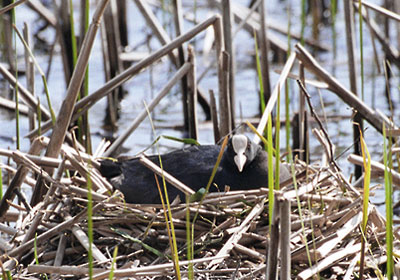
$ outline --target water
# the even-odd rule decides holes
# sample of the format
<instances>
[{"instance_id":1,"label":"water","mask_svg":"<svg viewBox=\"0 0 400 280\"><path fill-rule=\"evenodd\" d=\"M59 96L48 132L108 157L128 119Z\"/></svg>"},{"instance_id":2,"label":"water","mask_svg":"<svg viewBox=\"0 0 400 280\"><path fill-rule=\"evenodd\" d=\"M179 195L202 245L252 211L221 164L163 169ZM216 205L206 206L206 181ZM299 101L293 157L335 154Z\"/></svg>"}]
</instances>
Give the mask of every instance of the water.
<instances>
[{"instance_id":1,"label":"water","mask_svg":"<svg viewBox=\"0 0 400 280\"><path fill-rule=\"evenodd\" d=\"M246 120L257 115L259 109L258 80L255 68L253 35L241 30L235 39L237 70L235 79L237 99L236 110L238 119ZM174 72L168 60L151 67L124 84L124 89L129 92L122 101L117 135L126 129L132 121L144 108L144 102L149 103ZM168 135L183 138L183 132L172 127L183 124L181 99L179 94L180 88L178 84L171 92L156 108L151 116L155 125L155 131L152 130L149 119L146 119L128 139L124 146L129 154L135 154L147 147L158 135ZM326 90L319 91L309 86L313 104L319 115L336 115L346 117L339 121L328 121L325 125L332 140L336 147L336 156L352 145L352 135L351 108L342 102L337 96ZM364 23L364 45L365 103L390 115L384 92L385 86L384 74L378 74L373 60L371 42L368 30ZM337 37L338 57L333 57L332 52L315 54L318 61L330 72L334 69L336 78L348 88L349 84L346 57L346 47L343 10L340 0L337 21ZM128 25L130 45L137 46L137 51L153 51L161 47L158 41L153 35L147 44L147 39L152 33L132 1L128 1ZM59 47L58 47L48 82L53 108L58 112L66 91ZM98 35L89 62L89 93L93 92L105 82L104 78L100 39ZM7 129L0 129L0 148L8 148L12 149L16 148L15 138L16 132L14 114L0 109L0 126ZM103 128L103 120L105 115L106 101L104 97L89 112L93 145L95 149L106 133ZM373 159L378 160L382 152L382 136L366 123L365 138ZM268 1L267 14L271 19L287 25L286 1ZM16 11L16 25L21 31L23 21L27 21L32 31L37 30L38 16L22 4ZM199 142L203 144L214 143L211 125L202 123L206 117L199 108ZM203 35L199 35L193 43L196 47L198 75L208 66L202 54ZM210 88L217 92L216 70L212 69L199 85L207 92ZM398 70L393 66L394 76L391 82L392 101L395 105L399 105ZM319 162L323 149L311 134L311 163ZM332 46L331 26L321 26L320 40L323 45ZM300 8L296 5L292 5L292 30L296 32L300 31ZM352 148L337 160L347 177L353 172L353 166L348 163L346 159ZM202 1L198 1L197 19L202 22L212 11ZM290 105L291 112L297 110L298 87L292 81L290 95L293 101ZM35 55L42 69L47 69L48 54L35 49ZM182 146L182 144L167 140L160 140L161 152ZM36 91L43 104L47 104L40 77L37 73L36 78ZM280 75L273 71L282 69L282 64L272 64L270 79L273 86ZM22 45L17 43L18 68L24 69L23 49ZM50 27L39 35L51 43L54 39L55 33ZM22 116L20 127L21 136L28 133L28 119ZM158 9L159 20L165 19L165 24L170 24L172 20L169 14ZM2 80L0 96L9 96L7 83ZM21 142L21 150L27 151L30 142L24 138ZM191 1L185 1L185 12L190 10ZM185 21L184 30L188 30L194 25ZM285 143L285 132L283 127L281 145ZM284 106L282 97L281 113L284 120ZM309 26L306 30L306 36L310 37L311 29ZM19 81L25 85L25 77L20 76ZM360 78L357 85L361 93ZM397 108L393 113L397 121ZM168 32L173 33L172 28L167 27ZM285 41L286 36L277 34ZM214 59L214 55L210 54L209 59ZM243 5L248 1L238 1ZM292 72L297 73L297 65ZM380 61L384 57L380 52ZM75 18L80 17L76 11ZM311 24L311 16L307 23ZM287 150L282 146L282 152ZM312 75L306 74L312 79Z\"/></svg>"}]
</instances>

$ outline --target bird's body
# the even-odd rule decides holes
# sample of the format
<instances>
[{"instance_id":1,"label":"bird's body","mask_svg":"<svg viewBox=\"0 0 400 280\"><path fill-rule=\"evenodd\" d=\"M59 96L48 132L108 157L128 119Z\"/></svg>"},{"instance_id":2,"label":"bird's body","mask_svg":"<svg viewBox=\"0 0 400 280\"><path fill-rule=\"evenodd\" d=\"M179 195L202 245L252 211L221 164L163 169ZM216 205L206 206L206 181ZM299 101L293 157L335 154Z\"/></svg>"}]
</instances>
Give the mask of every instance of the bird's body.
<instances>
[{"instance_id":1,"label":"bird's body","mask_svg":"<svg viewBox=\"0 0 400 280\"><path fill-rule=\"evenodd\" d=\"M246 148L242 148L244 152L242 172L238 166L239 157L237 156L235 148L231 139L225 151L210 189L209 191L224 190L225 185L229 185L231 190L238 190L253 189L268 186L268 181L267 154L260 146L253 143L246 136ZM100 172L118 189L123 193L127 202L132 203L160 203L159 193L153 172L149 169L140 163L138 158L116 161L105 160L101 162ZM162 166L164 170L191 188L196 191L207 185L221 148L219 145L206 145L204 146L194 146L171 152L161 156ZM171 200L179 194L183 199L183 194L177 189L167 183L168 195ZM281 181L288 179L290 175L285 166L281 166L280 173ZM157 155L148 157L153 162L159 165L159 158ZM162 184L161 180L158 181Z\"/></svg>"}]
</instances>

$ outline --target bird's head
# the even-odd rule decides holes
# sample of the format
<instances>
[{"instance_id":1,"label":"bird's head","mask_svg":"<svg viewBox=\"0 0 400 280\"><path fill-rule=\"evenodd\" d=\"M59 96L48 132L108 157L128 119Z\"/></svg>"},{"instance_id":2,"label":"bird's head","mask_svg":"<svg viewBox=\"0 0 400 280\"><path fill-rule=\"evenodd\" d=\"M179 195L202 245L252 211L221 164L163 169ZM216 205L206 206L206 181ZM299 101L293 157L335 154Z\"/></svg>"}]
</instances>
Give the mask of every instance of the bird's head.
<instances>
[{"instance_id":1,"label":"bird's head","mask_svg":"<svg viewBox=\"0 0 400 280\"><path fill-rule=\"evenodd\" d=\"M238 169L239 173L243 171L245 167L251 163L255 157L257 153L257 147L259 146L252 142L247 136L238 134L240 135L235 135L230 139L227 150L227 155L229 158L229 160L233 160L234 163Z\"/></svg>"}]
</instances>

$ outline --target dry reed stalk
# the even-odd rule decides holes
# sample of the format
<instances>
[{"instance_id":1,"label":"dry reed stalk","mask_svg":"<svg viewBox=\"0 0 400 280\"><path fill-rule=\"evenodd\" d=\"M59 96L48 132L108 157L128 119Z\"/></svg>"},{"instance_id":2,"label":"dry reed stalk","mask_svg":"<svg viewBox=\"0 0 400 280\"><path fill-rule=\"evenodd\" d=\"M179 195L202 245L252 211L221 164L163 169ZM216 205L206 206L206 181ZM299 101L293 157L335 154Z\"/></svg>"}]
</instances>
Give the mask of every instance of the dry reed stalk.
<instances>
[{"instance_id":1,"label":"dry reed stalk","mask_svg":"<svg viewBox=\"0 0 400 280\"><path fill-rule=\"evenodd\" d=\"M385 168L384 164L376 161L371 161L371 172L376 175L383 176L383 175ZM353 164L355 164L361 166L363 166L363 158L360 156L353 154L352 154L348 156L347 160ZM388 172L390 173L392 177L393 183L400 185L400 173L393 169L388 168Z\"/></svg>"},{"instance_id":2,"label":"dry reed stalk","mask_svg":"<svg viewBox=\"0 0 400 280\"><path fill-rule=\"evenodd\" d=\"M48 23L53 27L55 27L57 24L57 17L45 6L38 0L29 0L27 3L28 6L33 10Z\"/></svg>"},{"instance_id":3,"label":"dry reed stalk","mask_svg":"<svg viewBox=\"0 0 400 280\"><path fill-rule=\"evenodd\" d=\"M259 215L263 211L264 201L265 200L262 200L256 204L248 215L237 229L232 235L229 239L219 251L216 256L216 259L212 260L206 267L212 270L216 270L221 263L224 259L222 256L227 256L227 255L232 249L236 243L240 241L242 234L246 232L249 228L251 224L250 223L253 219Z\"/></svg>"},{"instance_id":4,"label":"dry reed stalk","mask_svg":"<svg viewBox=\"0 0 400 280\"><path fill-rule=\"evenodd\" d=\"M139 155L140 162L159 176L165 178L165 180L174 186L182 192L187 195L193 195L195 192L187 186L162 169L151 161L146 158L145 156L141 155L140 157Z\"/></svg>"},{"instance_id":5,"label":"dry reed stalk","mask_svg":"<svg viewBox=\"0 0 400 280\"><path fill-rule=\"evenodd\" d=\"M232 123L231 119L232 119L231 105L230 103L231 101L229 89L230 69L229 71L230 63L230 56L226 51L222 51L221 56L219 60L218 67L221 71L221 78L220 82L221 86L219 96L219 119L220 135L224 136L230 134L232 130Z\"/></svg>"},{"instance_id":6,"label":"dry reed stalk","mask_svg":"<svg viewBox=\"0 0 400 280\"><path fill-rule=\"evenodd\" d=\"M267 104L259 123L257 127L257 132L261 135L262 135L268 120L268 117L271 113L275 105L277 98L279 92L283 92L283 88L286 83L286 80L293 65L295 61L296 55L294 52L292 52L285 64L285 65L279 78L272 92L272 94ZM258 143L260 143L260 139L256 134L253 139L253 142Z\"/></svg>"},{"instance_id":7,"label":"dry reed stalk","mask_svg":"<svg viewBox=\"0 0 400 280\"><path fill-rule=\"evenodd\" d=\"M28 153L23 153L26 157L38 165L42 167L51 167L55 168L56 167L60 164L61 160L60 159L52 158L41 156L36 156ZM5 149L0 149L0 155L9 157L13 158L13 153L11 150ZM68 162L66 165L67 168L72 170L75 168Z\"/></svg>"},{"instance_id":8,"label":"dry reed stalk","mask_svg":"<svg viewBox=\"0 0 400 280\"><path fill-rule=\"evenodd\" d=\"M354 95L359 96L357 89L357 71L355 40L354 14L354 11L352 2L344 0L344 8L346 32L347 54L348 60L349 76L350 90ZM361 115L357 112L354 117L353 131L354 151L356 155L361 155L361 150L359 142L360 136L360 130L363 131L363 125ZM355 166L355 175L357 179L362 175L362 171L360 166Z\"/></svg>"},{"instance_id":9,"label":"dry reed stalk","mask_svg":"<svg viewBox=\"0 0 400 280\"><path fill-rule=\"evenodd\" d=\"M266 279L277 279L278 261L278 253L280 238L279 230L280 212L280 202L278 199L278 195L276 192L274 195L274 201L271 223L269 226L269 242L267 252L267 261L266 274Z\"/></svg>"},{"instance_id":10,"label":"dry reed stalk","mask_svg":"<svg viewBox=\"0 0 400 280\"><path fill-rule=\"evenodd\" d=\"M400 22L400 16L398 13L394 12L391 11L385 8L371 2L362 0L361 3L361 4L378 12L390 18Z\"/></svg>"},{"instance_id":11,"label":"dry reed stalk","mask_svg":"<svg viewBox=\"0 0 400 280\"><path fill-rule=\"evenodd\" d=\"M89 27L88 31L82 44L82 47L70 82L67 91L66 96L57 117L56 123L51 136L49 144L46 151L46 156L53 157L57 157L59 153L72 117L74 106L85 75L86 67L88 63L89 57L97 31L100 21L100 19L108 3L108 0L102 0L98 5L93 16L93 20ZM40 193L39 198L46 192L43 188L38 192ZM35 205L38 201L34 201Z\"/></svg>"},{"instance_id":12,"label":"dry reed stalk","mask_svg":"<svg viewBox=\"0 0 400 280\"><path fill-rule=\"evenodd\" d=\"M34 64L30 57L29 52L27 48L25 48L24 56L25 60L26 76L26 82L28 91L32 93L33 96L35 96L35 86L34 88L35 83L34 74L35 76ZM31 45L30 32L27 24L25 21L23 28L23 36L27 46L31 49ZM29 111L28 115L29 119L29 130L33 130L35 127L35 111ZM30 141L33 142L33 140Z\"/></svg>"},{"instance_id":13,"label":"dry reed stalk","mask_svg":"<svg viewBox=\"0 0 400 280\"><path fill-rule=\"evenodd\" d=\"M214 143L218 143L218 142L221 138L219 124L218 120L218 116L216 102L214 92L211 88L209 91L210 99L211 118L212 119L213 127Z\"/></svg>"},{"instance_id":14,"label":"dry reed stalk","mask_svg":"<svg viewBox=\"0 0 400 280\"><path fill-rule=\"evenodd\" d=\"M376 21L369 17L368 19L367 14L368 13L364 10L363 9L362 14L363 18L372 32L375 38L378 39L379 43L380 43L385 54L390 60L393 63L398 67L400 67L400 63L399 61L400 57L400 53L399 49L392 45L389 39L388 39L383 35L384 33L381 29L376 22Z\"/></svg>"},{"instance_id":15,"label":"dry reed stalk","mask_svg":"<svg viewBox=\"0 0 400 280\"><path fill-rule=\"evenodd\" d=\"M19 83L16 79L4 66L0 64L0 72L3 76L10 84L13 88L18 88L19 96L22 100L32 111L36 112L37 109L39 105L37 100L33 95L32 93L27 90L24 86ZM48 110L41 104L40 103L40 108L43 119L47 120L50 119L50 114Z\"/></svg>"},{"instance_id":16,"label":"dry reed stalk","mask_svg":"<svg viewBox=\"0 0 400 280\"><path fill-rule=\"evenodd\" d=\"M235 53L235 49L233 44L232 31L232 21L231 4L231 0L222 0L221 4L222 12L222 17L223 37L225 49L228 55L229 59L227 60L228 65L223 66L223 71L227 71L226 75L227 75L225 83L226 83L229 101L228 120L230 122L230 126L229 133L235 126L235 118L236 114L235 105L235 74L236 70ZM222 135L226 135L228 133L221 133ZM224 64L224 57L222 61ZM220 111L222 108L220 106Z\"/></svg>"},{"instance_id":17,"label":"dry reed stalk","mask_svg":"<svg viewBox=\"0 0 400 280\"><path fill-rule=\"evenodd\" d=\"M16 104L14 101L7 99L3 97L0 97L0 107L7 109L11 111L15 111L16 109ZM29 115L29 114L31 111L27 105L20 103L18 105L19 113L22 115Z\"/></svg>"},{"instance_id":18,"label":"dry reed stalk","mask_svg":"<svg viewBox=\"0 0 400 280\"><path fill-rule=\"evenodd\" d=\"M277 197L277 202L279 203L280 211L280 253L281 266L280 273L280 279L287 280L291 279L291 254L290 241L291 227L291 223L290 219L291 211L290 201L282 197Z\"/></svg>"},{"instance_id":19,"label":"dry reed stalk","mask_svg":"<svg viewBox=\"0 0 400 280\"><path fill-rule=\"evenodd\" d=\"M0 9L0 15L1 15L20 5L21 4L22 4L28 0L18 0Z\"/></svg>"},{"instance_id":20,"label":"dry reed stalk","mask_svg":"<svg viewBox=\"0 0 400 280\"><path fill-rule=\"evenodd\" d=\"M148 24L155 34L158 39L162 45L168 45L171 41L170 37L160 23L157 18L151 10L149 6L145 1L141 0L135 0L135 2L145 19ZM197 90L199 104L203 110L206 115L206 119L209 120L211 117L211 110L209 105L207 101L204 96L205 96L204 90L198 85ZM168 54L172 63L175 67L179 68L178 51L175 49Z\"/></svg>"},{"instance_id":21,"label":"dry reed stalk","mask_svg":"<svg viewBox=\"0 0 400 280\"><path fill-rule=\"evenodd\" d=\"M314 73L318 77L329 85L329 89L340 97L344 101L350 106L356 109L362 116L366 120L379 132L383 131L382 130L382 123L386 122L386 127L390 127L393 125L391 123L387 123L376 111L373 110L350 91L348 90L342 85L321 66L311 55L307 50L300 45L296 44L296 50L298 59L302 61L307 69Z\"/></svg>"},{"instance_id":22,"label":"dry reed stalk","mask_svg":"<svg viewBox=\"0 0 400 280\"><path fill-rule=\"evenodd\" d=\"M267 103L271 95L271 89L269 59L268 60L269 54L269 44L267 32L266 20L265 1L261 0L259 4L258 9L260 17L260 27L258 30L258 35L257 37L259 41L260 57L261 67L262 79L264 91L264 99Z\"/></svg>"},{"instance_id":23,"label":"dry reed stalk","mask_svg":"<svg viewBox=\"0 0 400 280\"><path fill-rule=\"evenodd\" d=\"M143 0L135 0L135 3L142 15L145 19L147 23L153 31L162 45L167 45L171 40L169 36L155 15L150 8L147 2ZM175 49L168 54L170 58L172 63L177 66L178 66L178 60L177 62L178 53L176 49Z\"/></svg>"},{"instance_id":24,"label":"dry reed stalk","mask_svg":"<svg viewBox=\"0 0 400 280\"><path fill-rule=\"evenodd\" d=\"M24 181L26 176L28 175L29 170L26 166L20 165L18 168L17 172L13 178L2 198L0 204L0 217L4 215L7 211L9 207L9 205L7 201L13 201L13 200L15 196L14 190L20 187ZM37 138L32 144L30 148L28 153L34 155L38 155L40 152L42 148L41 142L43 138Z\"/></svg>"},{"instance_id":25,"label":"dry reed stalk","mask_svg":"<svg viewBox=\"0 0 400 280\"><path fill-rule=\"evenodd\" d=\"M188 116L187 116L189 123L189 137L193 139L198 140L198 131L197 108L197 99L198 101L197 92L197 88L196 59L194 49L192 45L188 45L188 61L191 65L190 69L187 74L188 92Z\"/></svg>"}]
</instances>

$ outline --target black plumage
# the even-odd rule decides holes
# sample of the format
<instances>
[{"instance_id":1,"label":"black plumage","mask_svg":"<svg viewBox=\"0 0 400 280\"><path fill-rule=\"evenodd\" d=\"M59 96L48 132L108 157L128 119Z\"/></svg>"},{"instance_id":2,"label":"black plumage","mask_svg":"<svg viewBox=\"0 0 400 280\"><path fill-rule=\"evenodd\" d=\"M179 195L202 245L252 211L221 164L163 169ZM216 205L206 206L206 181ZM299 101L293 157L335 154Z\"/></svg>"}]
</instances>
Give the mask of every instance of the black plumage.
<instances>
[{"instance_id":1,"label":"black plumage","mask_svg":"<svg viewBox=\"0 0 400 280\"><path fill-rule=\"evenodd\" d=\"M231 190L242 190L251 189L268 186L268 154L258 145L249 140L248 137L241 135L236 135L230 138L213 182L217 185L211 185L210 191L224 190L225 185L229 185ZM134 158L115 162L109 160L101 160L100 173L109 180L112 184L124 194L126 202L133 203L160 203L159 193L153 172L139 162L139 158ZM191 188L196 191L207 185L221 148L219 145L205 145L203 146L193 146L165 154L161 156L163 169ZM177 189L167 183L168 194L171 201L179 194L183 200L183 194ZM285 166L281 164L280 169L280 181L286 180L291 176ZM151 161L159 165L159 157L157 155L148 157Z\"/></svg>"}]
</instances>

